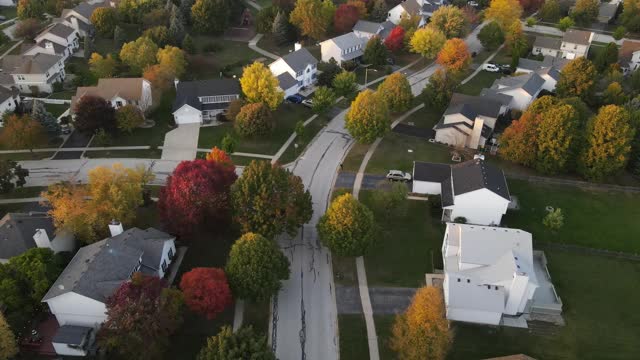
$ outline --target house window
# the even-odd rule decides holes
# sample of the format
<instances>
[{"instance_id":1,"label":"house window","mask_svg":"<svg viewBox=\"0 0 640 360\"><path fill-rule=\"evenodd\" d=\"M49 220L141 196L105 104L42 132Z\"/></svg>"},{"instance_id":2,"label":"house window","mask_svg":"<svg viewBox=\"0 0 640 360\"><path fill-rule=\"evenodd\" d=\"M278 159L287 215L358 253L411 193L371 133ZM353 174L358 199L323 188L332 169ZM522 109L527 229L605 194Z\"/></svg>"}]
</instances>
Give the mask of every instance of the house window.
<instances>
[{"instance_id":1,"label":"house window","mask_svg":"<svg viewBox=\"0 0 640 360\"><path fill-rule=\"evenodd\" d=\"M170 248L168 253L168 257L169 259L173 259L174 253L173 255L173 250L174 249Z\"/></svg>"},{"instance_id":2,"label":"house window","mask_svg":"<svg viewBox=\"0 0 640 360\"><path fill-rule=\"evenodd\" d=\"M298 86L303 86L303 81L298 81Z\"/></svg>"},{"instance_id":3,"label":"house window","mask_svg":"<svg viewBox=\"0 0 640 360\"><path fill-rule=\"evenodd\" d=\"M300 72L296 72L296 77L299 77L303 75L303 71L298 71Z\"/></svg>"},{"instance_id":4,"label":"house window","mask_svg":"<svg viewBox=\"0 0 640 360\"><path fill-rule=\"evenodd\" d=\"M199 99L202 104L219 103L226 103L230 102L239 98L239 95L220 95L216 96L205 96L199 97Z\"/></svg>"},{"instance_id":5,"label":"house window","mask_svg":"<svg viewBox=\"0 0 640 360\"><path fill-rule=\"evenodd\" d=\"M167 267L167 265L165 260L164 259L161 266L164 273L165 271L166 273Z\"/></svg>"},{"instance_id":6,"label":"house window","mask_svg":"<svg viewBox=\"0 0 640 360\"><path fill-rule=\"evenodd\" d=\"M310 71L310 70L308 67L306 71L308 74Z\"/></svg>"},{"instance_id":7,"label":"house window","mask_svg":"<svg viewBox=\"0 0 640 360\"><path fill-rule=\"evenodd\" d=\"M124 105L123 104L121 101L116 101L116 107L120 107Z\"/></svg>"}]
</instances>

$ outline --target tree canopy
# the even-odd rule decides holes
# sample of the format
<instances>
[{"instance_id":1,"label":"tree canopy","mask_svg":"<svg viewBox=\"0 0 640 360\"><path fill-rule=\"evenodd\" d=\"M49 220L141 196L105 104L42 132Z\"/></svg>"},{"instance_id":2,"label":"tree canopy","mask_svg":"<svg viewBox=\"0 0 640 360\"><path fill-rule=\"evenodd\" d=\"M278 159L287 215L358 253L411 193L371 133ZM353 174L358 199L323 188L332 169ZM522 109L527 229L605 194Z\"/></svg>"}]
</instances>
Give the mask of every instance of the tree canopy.
<instances>
[{"instance_id":1,"label":"tree canopy","mask_svg":"<svg viewBox=\"0 0 640 360\"><path fill-rule=\"evenodd\" d=\"M124 64L128 65L134 73L141 74L147 67L156 63L156 55L158 51L158 47L149 37L142 36L134 41L126 43L123 45L120 51L120 58Z\"/></svg>"},{"instance_id":2,"label":"tree canopy","mask_svg":"<svg viewBox=\"0 0 640 360\"><path fill-rule=\"evenodd\" d=\"M8 360L14 358L18 353L18 348L15 336L11 330L3 314L0 311L0 360Z\"/></svg>"},{"instance_id":3,"label":"tree canopy","mask_svg":"<svg viewBox=\"0 0 640 360\"><path fill-rule=\"evenodd\" d=\"M469 24L462 10L456 6L450 5L440 7L434 12L429 20L429 26L433 26L442 32L448 39L455 38L461 38L465 36L469 29Z\"/></svg>"},{"instance_id":4,"label":"tree canopy","mask_svg":"<svg viewBox=\"0 0 640 360\"><path fill-rule=\"evenodd\" d=\"M471 63L471 56L465 42L461 39L457 38L453 38L446 41L444 45L438 54L436 62L444 67L446 71L455 74L459 74L465 71Z\"/></svg>"},{"instance_id":5,"label":"tree canopy","mask_svg":"<svg viewBox=\"0 0 640 360\"><path fill-rule=\"evenodd\" d=\"M240 83L244 94L248 102L253 103L263 103L274 111L282 102L284 98L283 92L278 88L279 84L278 80L264 64L260 62L256 62L244 68Z\"/></svg>"},{"instance_id":6,"label":"tree canopy","mask_svg":"<svg viewBox=\"0 0 640 360\"><path fill-rule=\"evenodd\" d=\"M521 6L518 0L492 0L488 9L485 10L485 19L496 21L500 26L504 32L514 21L519 21L523 11Z\"/></svg>"},{"instance_id":7,"label":"tree canopy","mask_svg":"<svg viewBox=\"0 0 640 360\"><path fill-rule=\"evenodd\" d=\"M269 347L266 336L260 335L250 326L246 327L242 327L235 332L228 326L224 326L217 335L207 339L207 344L203 347L198 355L197 360L226 360L241 359L264 360L276 360L275 356Z\"/></svg>"},{"instance_id":8,"label":"tree canopy","mask_svg":"<svg viewBox=\"0 0 640 360\"><path fill-rule=\"evenodd\" d=\"M180 283L180 288L183 292L185 303L190 310L196 313L203 315L210 320L214 318L232 303L231 291L229 287L225 273L222 269L212 268L196 267L182 275Z\"/></svg>"},{"instance_id":9,"label":"tree canopy","mask_svg":"<svg viewBox=\"0 0 640 360\"><path fill-rule=\"evenodd\" d=\"M24 169L15 161L7 159L0 159L0 194L8 193L17 187L23 187L26 183L25 178L29 175L29 171L26 169Z\"/></svg>"},{"instance_id":10,"label":"tree canopy","mask_svg":"<svg viewBox=\"0 0 640 360\"><path fill-rule=\"evenodd\" d=\"M0 144L9 149L27 149L31 150L47 143L47 138L45 130L41 123L33 118L28 114L20 116L14 114L7 117L4 121L4 126L0 135Z\"/></svg>"},{"instance_id":11,"label":"tree canopy","mask_svg":"<svg viewBox=\"0 0 640 360\"><path fill-rule=\"evenodd\" d=\"M504 43L505 37L503 32L500 26L496 21L493 21L483 27L478 34L478 38L480 41L483 47L489 50L493 50L497 48Z\"/></svg>"},{"instance_id":12,"label":"tree canopy","mask_svg":"<svg viewBox=\"0 0 640 360\"><path fill-rule=\"evenodd\" d=\"M117 14L115 9L111 7L100 7L95 9L91 15L91 24L93 24L97 31L101 36L108 37L112 37L115 27L117 24Z\"/></svg>"},{"instance_id":13,"label":"tree canopy","mask_svg":"<svg viewBox=\"0 0 640 360\"><path fill-rule=\"evenodd\" d=\"M83 95L76 104L74 110L75 116L74 121L74 125L77 130L91 135L100 129L113 133L117 127L115 111L111 104L101 97L90 95Z\"/></svg>"},{"instance_id":14,"label":"tree canopy","mask_svg":"<svg viewBox=\"0 0 640 360\"><path fill-rule=\"evenodd\" d=\"M368 89L359 93L346 114L345 123L346 128L354 139L361 143L371 143L377 138L382 136L390 129L390 118L388 104L380 94Z\"/></svg>"},{"instance_id":15,"label":"tree canopy","mask_svg":"<svg viewBox=\"0 0 640 360\"><path fill-rule=\"evenodd\" d=\"M349 193L347 193L333 200L328 210L320 219L317 226L319 236L322 242L335 254L342 256L362 256L374 240L374 220L373 213L366 206L362 204Z\"/></svg>"},{"instance_id":16,"label":"tree canopy","mask_svg":"<svg viewBox=\"0 0 640 360\"><path fill-rule=\"evenodd\" d=\"M295 6L289 17L291 23L298 28L303 35L308 36L316 40L322 40L327 34L336 11L336 7L332 0L297 0Z\"/></svg>"},{"instance_id":17,"label":"tree canopy","mask_svg":"<svg viewBox=\"0 0 640 360\"><path fill-rule=\"evenodd\" d=\"M113 77L116 73L118 63L116 59L110 54L104 57L98 53L94 52L91 56L88 62L89 63L90 71L94 74L96 78L109 78Z\"/></svg>"},{"instance_id":18,"label":"tree canopy","mask_svg":"<svg viewBox=\"0 0 640 360\"><path fill-rule=\"evenodd\" d=\"M577 96L584 100L588 99L593 90L597 73L594 65L585 57L579 57L579 58L572 60L564 67L556 86L556 91L559 97L568 97Z\"/></svg>"},{"instance_id":19,"label":"tree canopy","mask_svg":"<svg viewBox=\"0 0 640 360\"><path fill-rule=\"evenodd\" d=\"M195 28L202 33L220 34L227 29L231 15L231 7L230 0L196 0L191 9L191 19Z\"/></svg>"},{"instance_id":20,"label":"tree canopy","mask_svg":"<svg viewBox=\"0 0 640 360\"><path fill-rule=\"evenodd\" d=\"M411 51L419 54L428 59L434 59L444 45L447 37L439 30L432 27L426 27L417 30L411 38L409 43Z\"/></svg>"},{"instance_id":21,"label":"tree canopy","mask_svg":"<svg viewBox=\"0 0 640 360\"><path fill-rule=\"evenodd\" d=\"M387 103L390 111L397 113L407 111L411 106L413 98L411 87L405 75L401 73L397 72L388 76L377 89L377 91L380 95Z\"/></svg>"}]
</instances>

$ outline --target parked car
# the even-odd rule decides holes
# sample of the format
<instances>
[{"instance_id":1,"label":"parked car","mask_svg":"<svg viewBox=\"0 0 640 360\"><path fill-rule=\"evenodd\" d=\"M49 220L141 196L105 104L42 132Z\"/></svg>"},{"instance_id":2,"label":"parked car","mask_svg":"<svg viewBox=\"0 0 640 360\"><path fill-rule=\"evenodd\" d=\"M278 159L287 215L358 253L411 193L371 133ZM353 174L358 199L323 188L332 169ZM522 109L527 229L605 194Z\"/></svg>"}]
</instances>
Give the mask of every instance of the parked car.
<instances>
[{"instance_id":1,"label":"parked car","mask_svg":"<svg viewBox=\"0 0 640 360\"><path fill-rule=\"evenodd\" d=\"M286 98L285 100L289 103L299 104L303 102L303 97L299 95L295 94L297 95L293 95Z\"/></svg>"},{"instance_id":2,"label":"parked car","mask_svg":"<svg viewBox=\"0 0 640 360\"><path fill-rule=\"evenodd\" d=\"M475 1L468 1L467 4L468 5L472 7L478 7L479 5L479 3Z\"/></svg>"},{"instance_id":3,"label":"parked car","mask_svg":"<svg viewBox=\"0 0 640 360\"><path fill-rule=\"evenodd\" d=\"M412 180L412 175L408 173L398 170L390 170L386 176L387 180L392 181L399 181L408 182Z\"/></svg>"},{"instance_id":4,"label":"parked car","mask_svg":"<svg viewBox=\"0 0 640 360\"><path fill-rule=\"evenodd\" d=\"M0 15L0 21L5 21L6 19L6 17L2 15Z\"/></svg>"},{"instance_id":5,"label":"parked car","mask_svg":"<svg viewBox=\"0 0 640 360\"><path fill-rule=\"evenodd\" d=\"M71 129L70 125L66 124L62 124L61 127L61 132L66 135L71 133Z\"/></svg>"},{"instance_id":6,"label":"parked car","mask_svg":"<svg viewBox=\"0 0 640 360\"><path fill-rule=\"evenodd\" d=\"M501 64L497 65L502 73L509 75L510 74L513 72L510 65L506 64Z\"/></svg>"},{"instance_id":7,"label":"parked car","mask_svg":"<svg viewBox=\"0 0 640 360\"><path fill-rule=\"evenodd\" d=\"M496 73L501 71L500 67L497 65L493 63L490 62L488 63L483 64L482 69L482 70Z\"/></svg>"},{"instance_id":8,"label":"parked car","mask_svg":"<svg viewBox=\"0 0 640 360\"><path fill-rule=\"evenodd\" d=\"M302 105L303 105L310 108L313 107L313 100L309 99L306 99L302 101Z\"/></svg>"}]
</instances>

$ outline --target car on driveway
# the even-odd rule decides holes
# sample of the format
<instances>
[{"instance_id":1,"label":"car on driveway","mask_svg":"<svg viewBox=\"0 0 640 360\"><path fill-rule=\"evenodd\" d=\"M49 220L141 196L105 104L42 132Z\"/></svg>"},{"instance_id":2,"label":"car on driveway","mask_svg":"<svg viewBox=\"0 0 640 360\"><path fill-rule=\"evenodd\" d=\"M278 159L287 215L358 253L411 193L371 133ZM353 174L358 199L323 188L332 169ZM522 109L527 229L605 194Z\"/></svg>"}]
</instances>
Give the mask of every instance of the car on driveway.
<instances>
[{"instance_id":1,"label":"car on driveway","mask_svg":"<svg viewBox=\"0 0 640 360\"><path fill-rule=\"evenodd\" d=\"M484 64L483 63L482 70L490 72L497 73L501 71L500 67L493 63L489 62Z\"/></svg>"},{"instance_id":2,"label":"car on driveway","mask_svg":"<svg viewBox=\"0 0 640 360\"><path fill-rule=\"evenodd\" d=\"M412 175L408 173L398 170L390 170L387 174L386 176L387 180L392 181L397 181L408 182L412 180Z\"/></svg>"},{"instance_id":3,"label":"car on driveway","mask_svg":"<svg viewBox=\"0 0 640 360\"><path fill-rule=\"evenodd\" d=\"M309 99L306 99L302 101L302 105L303 105L310 108L313 107L313 100Z\"/></svg>"},{"instance_id":4,"label":"car on driveway","mask_svg":"<svg viewBox=\"0 0 640 360\"><path fill-rule=\"evenodd\" d=\"M297 95L292 95L286 98L285 100L289 103L299 104L303 102L303 100L304 100L302 96L295 94Z\"/></svg>"}]
</instances>

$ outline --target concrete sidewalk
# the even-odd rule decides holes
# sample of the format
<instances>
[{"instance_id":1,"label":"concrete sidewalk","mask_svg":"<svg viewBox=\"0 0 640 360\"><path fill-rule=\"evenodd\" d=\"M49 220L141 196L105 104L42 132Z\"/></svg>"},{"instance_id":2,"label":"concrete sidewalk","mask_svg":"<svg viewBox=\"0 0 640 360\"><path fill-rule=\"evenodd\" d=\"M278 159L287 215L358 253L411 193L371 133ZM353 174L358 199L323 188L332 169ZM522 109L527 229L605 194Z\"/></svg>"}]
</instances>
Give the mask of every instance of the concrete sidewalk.
<instances>
[{"instance_id":1,"label":"concrete sidewalk","mask_svg":"<svg viewBox=\"0 0 640 360\"><path fill-rule=\"evenodd\" d=\"M182 161L183 160L192 160L196 158L198 141L200 128L200 124L184 124L177 127L177 128L166 133L161 157L162 160Z\"/></svg>"},{"instance_id":2,"label":"concrete sidewalk","mask_svg":"<svg viewBox=\"0 0 640 360\"><path fill-rule=\"evenodd\" d=\"M256 36L248 43L248 47L253 50L265 56L274 60L281 58L277 55L269 52L258 47L257 44L264 35L262 34L256 34Z\"/></svg>"}]
</instances>

